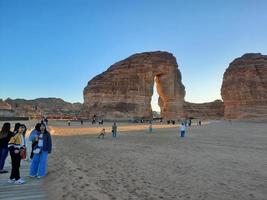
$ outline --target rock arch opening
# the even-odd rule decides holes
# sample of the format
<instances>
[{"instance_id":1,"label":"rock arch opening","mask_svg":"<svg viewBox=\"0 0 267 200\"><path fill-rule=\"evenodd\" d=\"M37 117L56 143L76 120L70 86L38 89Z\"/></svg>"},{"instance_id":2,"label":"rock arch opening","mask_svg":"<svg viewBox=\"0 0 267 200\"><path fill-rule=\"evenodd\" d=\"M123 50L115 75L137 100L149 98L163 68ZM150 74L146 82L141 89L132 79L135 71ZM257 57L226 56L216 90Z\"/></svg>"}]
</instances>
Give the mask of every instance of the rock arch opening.
<instances>
[{"instance_id":1,"label":"rock arch opening","mask_svg":"<svg viewBox=\"0 0 267 200\"><path fill-rule=\"evenodd\" d=\"M157 88L156 77L154 77L153 93L152 95L151 102L151 106L153 113L153 116L156 116L156 114L154 114L155 111L159 116L160 114L160 106L158 105L159 95L157 91Z\"/></svg>"}]
</instances>

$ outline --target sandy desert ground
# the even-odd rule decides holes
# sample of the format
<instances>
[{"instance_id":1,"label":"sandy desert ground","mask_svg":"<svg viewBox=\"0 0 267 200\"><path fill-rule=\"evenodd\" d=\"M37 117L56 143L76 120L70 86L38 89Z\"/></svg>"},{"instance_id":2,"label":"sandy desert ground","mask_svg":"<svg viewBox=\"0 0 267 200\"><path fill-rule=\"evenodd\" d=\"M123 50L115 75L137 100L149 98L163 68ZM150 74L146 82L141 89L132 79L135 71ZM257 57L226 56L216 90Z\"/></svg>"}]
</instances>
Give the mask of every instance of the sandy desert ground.
<instances>
[{"instance_id":1,"label":"sandy desert ground","mask_svg":"<svg viewBox=\"0 0 267 200\"><path fill-rule=\"evenodd\" d=\"M153 133L148 133L146 124L143 131L140 127L143 125L119 125L118 138L112 138L110 134L103 140L97 139L96 135L82 134L70 137L68 128L75 134L87 132L78 126L74 127L52 126L55 135L53 139L54 143L54 150L49 159L49 172L45 182L51 199L97 199L101 200L110 199L199 199L207 199L211 200L218 199L238 199L242 200L267 199L267 124L262 123L236 122L219 122L201 126L195 126L188 128L186 138L182 139L178 137L178 126L157 127ZM95 127L97 131L101 127Z\"/></svg>"},{"instance_id":2,"label":"sandy desert ground","mask_svg":"<svg viewBox=\"0 0 267 200\"><path fill-rule=\"evenodd\" d=\"M88 124L82 126L77 122L68 127L65 122L51 122L50 128L53 135L53 151L49 158L48 174L44 181L44 187L48 192L48 199L75 199L104 200L108 199L115 200L143 199L148 200L160 199L213 200L260 200L267 199L267 123L245 122L233 122L224 121L215 122L201 126L192 126L187 129L186 138L178 138L178 126L166 125L156 125L153 133L149 133L147 129L148 125L134 124L118 124L118 137L113 139L109 133L104 140L97 138L96 133L100 131L102 127L97 125L93 126ZM111 123L107 123L103 125L110 131Z\"/></svg>"}]
</instances>

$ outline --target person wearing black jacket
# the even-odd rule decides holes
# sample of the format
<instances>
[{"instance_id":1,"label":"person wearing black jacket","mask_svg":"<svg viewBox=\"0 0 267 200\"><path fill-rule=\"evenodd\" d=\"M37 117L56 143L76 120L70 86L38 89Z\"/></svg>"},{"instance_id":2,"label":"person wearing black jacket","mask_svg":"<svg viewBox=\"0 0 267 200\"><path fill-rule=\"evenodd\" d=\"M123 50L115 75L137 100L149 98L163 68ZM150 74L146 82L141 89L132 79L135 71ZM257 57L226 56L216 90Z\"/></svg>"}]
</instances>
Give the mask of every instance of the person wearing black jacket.
<instances>
[{"instance_id":1,"label":"person wearing black jacket","mask_svg":"<svg viewBox=\"0 0 267 200\"><path fill-rule=\"evenodd\" d=\"M20 124L18 131L9 141L8 146L10 153L12 164L12 168L10 178L8 181L10 183L19 184L23 184L25 181L20 178L20 170L19 172L21 157L22 159L22 154L24 154L26 147L26 143L24 135L25 129L26 126L24 124Z\"/></svg>"},{"instance_id":2,"label":"person wearing black jacket","mask_svg":"<svg viewBox=\"0 0 267 200\"><path fill-rule=\"evenodd\" d=\"M4 170L3 170L6 158L8 154L8 143L10 139L13 135L13 134L10 130L10 123L4 123L1 130L0 135L0 174L3 173L8 173L8 171Z\"/></svg>"}]
</instances>

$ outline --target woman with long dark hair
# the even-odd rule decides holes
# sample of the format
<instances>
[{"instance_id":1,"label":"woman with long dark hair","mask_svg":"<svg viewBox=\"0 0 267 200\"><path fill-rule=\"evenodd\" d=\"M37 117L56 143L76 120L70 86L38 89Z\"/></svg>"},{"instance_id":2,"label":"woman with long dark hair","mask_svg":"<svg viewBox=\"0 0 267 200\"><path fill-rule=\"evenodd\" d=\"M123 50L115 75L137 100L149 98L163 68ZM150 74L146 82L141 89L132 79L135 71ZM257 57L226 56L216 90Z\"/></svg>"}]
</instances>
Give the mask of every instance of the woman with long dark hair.
<instances>
[{"instance_id":1,"label":"woman with long dark hair","mask_svg":"<svg viewBox=\"0 0 267 200\"><path fill-rule=\"evenodd\" d=\"M23 184L25 181L20 178L20 171L19 171L21 159L21 153L25 151L26 147L26 143L24 135L26 125L20 124L17 134L12 137L11 138L9 142L8 147L9 148L12 162L12 169L9 181L7 182L12 183L19 184Z\"/></svg>"},{"instance_id":2,"label":"woman with long dark hair","mask_svg":"<svg viewBox=\"0 0 267 200\"><path fill-rule=\"evenodd\" d=\"M16 135L21 124L20 123L16 123L14 127L13 134L13 136Z\"/></svg>"},{"instance_id":3,"label":"woman with long dark hair","mask_svg":"<svg viewBox=\"0 0 267 200\"><path fill-rule=\"evenodd\" d=\"M50 154L52 149L52 141L50 133L46 130L46 127L44 123L41 123L40 126L40 131L35 137L37 142L38 142L33 151L34 155L31 163L30 170L30 177L34 177L41 178L45 176L46 175L47 161L48 154Z\"/></svg>"},{"instance_id":4,"label":"woman with long dark hair","mask_svg":"<svg viewBox=\"0 0 267 200\"><path fill-rule=\"evenodd\" d=\"M8 171L4 170L3 170L6 158L8 154L8 143L13 134L10 130L10 123L4 123L0 132L0 173L8 173Z\"/></svg>"}]
</instances>

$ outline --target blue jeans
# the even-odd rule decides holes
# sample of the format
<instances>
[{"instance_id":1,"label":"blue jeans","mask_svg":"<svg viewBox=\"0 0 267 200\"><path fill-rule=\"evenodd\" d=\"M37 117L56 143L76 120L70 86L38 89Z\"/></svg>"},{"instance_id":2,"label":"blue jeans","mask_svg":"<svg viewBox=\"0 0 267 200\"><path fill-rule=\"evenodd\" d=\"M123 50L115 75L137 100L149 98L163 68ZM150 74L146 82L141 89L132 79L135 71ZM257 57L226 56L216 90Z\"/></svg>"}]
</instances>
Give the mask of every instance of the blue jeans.
<instances>
[{"instance_id":1,"label":"blue jeans","mask_svg":"<svg viewBox=\"0 0 267 200\"><path fill-rule=\"evenodd\" d=\"M113 130L112 132L112 136L115 137L116 137L116 131Z\"/></svg>"},{"instance_id":2,"label":"blue jeans","mask_svg":"<svg viewBox=\"0 0 267 200\"><path fill-rule=\"evenodd\" d=\"M0 170L4 170L3 169L7 155L8 155L8 148L6 147L7 148L3 147L5 148L0 148Z\"/></svg>"},{"instance_id":3,"label":"blue jeans","mask_svg":"<svg viewBox=\"0 0 267 200\"><path fill-rule=\"evenodd\" d=\"M41 176L41 177L46 175L47 161L48 152L47 151L43 151L39 154L34 154L31 164L30 169L30 176Z\"/></svg>"},{"instance_id":4,"label":"blue jeans","mask_svg":"<svg viewBox=\"0 0 267 200\"><path fill-rule=\"evenodd\" d=\"M185 131L181 131L181 137L183 138L185 135Z\"/></svg>"}]
</instances>

